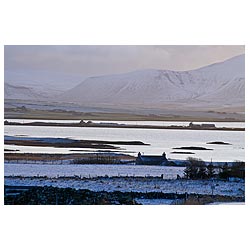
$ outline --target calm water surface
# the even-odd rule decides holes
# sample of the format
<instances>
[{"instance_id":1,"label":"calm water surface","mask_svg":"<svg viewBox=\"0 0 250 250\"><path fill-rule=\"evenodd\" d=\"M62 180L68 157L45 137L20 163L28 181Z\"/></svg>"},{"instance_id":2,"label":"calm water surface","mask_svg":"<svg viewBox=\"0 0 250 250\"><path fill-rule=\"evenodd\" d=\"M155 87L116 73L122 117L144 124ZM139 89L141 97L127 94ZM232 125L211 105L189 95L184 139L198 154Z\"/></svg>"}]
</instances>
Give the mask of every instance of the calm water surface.
<instances>
[{"instance_id":1,"label":"calm water surface","mask_svg":"<svg viewBox=\"0 0 250 250\"><path fill-rule=\"evenodd\" d=\"M126 152L132 155L136 155L139 151L145 154L162 154L162 152L166 152L168 157L174 159L185 159L190 156L202 158L203 160L224 161L245 160L245 135L244 131L222 131L178 130L137 129L117 128L83 128L61 127L48 127L44 126L40 127L28 126L5 126L4 129L5 135L36 137L55 137L88 140L129 141L135 141L135 140L150 144L150 146L125 145L120 147L122 152ZM15 146L5 145L5 149L18 149L22 152L58 153L69 153L70 148L37 147L19 146ZM202 151L176 150L171 148L183 146L196 146L209 148L214 150ZM212 141L221 141L229 143L233 145L209 145L205 143ZM196 153L191 155L172 154L173 151L182 151ZM145 122L133 122L139 124L153 124L149 122L143 123ZM154 122L154 124L164 125L166 122ZM170 124L184 124L180 122L168 122ZM83 149L93 153L94 149ZM229 125L235 125L235 123L225 123L230 127ZM117 123L131 123L126 121L122 122L120 121ZM240 125L244 127L244 122Z\"/></svg>"}]
</instances>

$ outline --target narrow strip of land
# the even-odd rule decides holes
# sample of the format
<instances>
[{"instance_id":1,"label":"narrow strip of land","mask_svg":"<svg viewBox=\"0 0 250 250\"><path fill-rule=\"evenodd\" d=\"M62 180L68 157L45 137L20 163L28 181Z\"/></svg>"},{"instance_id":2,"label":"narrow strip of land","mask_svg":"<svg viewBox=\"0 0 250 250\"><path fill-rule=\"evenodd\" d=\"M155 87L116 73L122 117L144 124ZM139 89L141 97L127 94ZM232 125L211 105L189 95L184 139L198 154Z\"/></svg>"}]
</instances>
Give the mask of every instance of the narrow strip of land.
<instances>
[{"instance_id":1,"label":"narrow strip of land","mask_svg":"<svg viewBox=\"0 0 250 250\"><path fill-rule=\"evenodd\" d=\"M151 125L140 125L130 124L108 123L97 123L91 122L67 123L45 122L30 122L26 123L12 122L6 121L5 120L4 125L19 126L42 126L63 127L88 127L109 128L124 128L151 129L165 129L186 130L210 130L231 131L245 131L245 128L237 128L225 127L195 126L183 126L173 125L169 126Z\"/></svg>"}]
</instances>

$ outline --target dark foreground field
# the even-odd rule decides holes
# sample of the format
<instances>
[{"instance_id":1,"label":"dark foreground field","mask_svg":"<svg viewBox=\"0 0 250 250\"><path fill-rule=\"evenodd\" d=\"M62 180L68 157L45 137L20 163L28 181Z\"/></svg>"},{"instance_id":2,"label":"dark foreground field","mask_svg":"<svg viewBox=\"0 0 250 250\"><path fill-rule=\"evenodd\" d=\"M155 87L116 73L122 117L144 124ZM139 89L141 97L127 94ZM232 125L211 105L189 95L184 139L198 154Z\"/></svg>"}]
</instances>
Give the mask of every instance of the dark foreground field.
<instances>
[{"instance_id":1,"label":"dark foreground field","mask_svg":"<svg viewBox=\"0 0 250 250\"><path fill-rule=\"evenodd\" d=\"M170 204L179 205L203 205L215 202L244 202L244 198L219 195L183 194L172 193L152 192L143 193L141 192L122 192L118 191L110 192L102 191L96 192L85 189L83 190L78 190L71 188L44 187L10 186L5 186L4 189L5 193L4 200L4 205L137 205L141 204L135 200L138 199L168 199L174 201Z\"/></svg>"}]
</instances>

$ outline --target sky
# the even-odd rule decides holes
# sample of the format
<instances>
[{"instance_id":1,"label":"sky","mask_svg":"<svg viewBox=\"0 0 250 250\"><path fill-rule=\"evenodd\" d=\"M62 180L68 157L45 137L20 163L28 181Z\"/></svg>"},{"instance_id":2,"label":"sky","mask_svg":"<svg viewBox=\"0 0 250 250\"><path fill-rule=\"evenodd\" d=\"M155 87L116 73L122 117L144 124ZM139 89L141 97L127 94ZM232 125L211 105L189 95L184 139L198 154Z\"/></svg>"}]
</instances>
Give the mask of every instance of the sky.
<instances>
[{"instance_id":1,"label":"sky","mask_svg":"<svg viewBox=\"0 0 250 250\"><path fill-rule=\"evenodd\" d=\"M22 85L32 84L37 85L42 84L57 87L63 89L70 89L83 81L86 77L110 74L124 73L137 70L148 69L160 69L182 71L196 69L214 63L222 61L241 54L245 54L245 47L240 45L180 45L96 45L74 45L70 46L62 45L6 45L4 49L5 82Z\"/></svg>"}]
</instances>

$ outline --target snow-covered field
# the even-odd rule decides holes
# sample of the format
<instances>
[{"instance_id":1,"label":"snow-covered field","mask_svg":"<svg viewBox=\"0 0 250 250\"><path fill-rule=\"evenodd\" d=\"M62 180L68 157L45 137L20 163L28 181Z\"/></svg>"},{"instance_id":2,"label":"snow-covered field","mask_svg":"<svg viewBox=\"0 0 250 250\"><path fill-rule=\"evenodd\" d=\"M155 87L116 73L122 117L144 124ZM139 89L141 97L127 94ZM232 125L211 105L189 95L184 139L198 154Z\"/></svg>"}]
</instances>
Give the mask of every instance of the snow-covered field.
<instances>
[{"instance_id":1,"label":"snow-covered field","mask_svg":"<svg viewBox=\"0 0 250 250\"><path fill-rule=\"evenodd\" d=\"M217 180L176 180L177 174L183 177L183 167L154 166L136 165L101 165L93 164L85 165L63 164L23 164L5 163L4 168L4 179L5 185L30 186L51 186L64 188L69 187L77 189L88 189L94 191L120 191L125 192L129 191L140 192L190 193L207 194L214 194L236 196L244 197L245 191L245 185L244 181L240 182L233 182ZM151 177L160 177L163 173L163 179ZM116 177L118 178L106 178L103 176ZM133 178L134 177L148 177L146 178ZM88 177L86 179L78 177ZM125 178L128 176L131 178Z\"/></svg>"},{"instance_id":2,"label":"snow-covered field","mask_svg":"<svg viewBox=\"0 0 250 250\"><path fill-rule=\"evenodd\" d=\"M245 191L245 182L233 182L214 180L216 181L208 180L168 180L149 178L103 178L83 179L81 180L73 178L65 178L61 179L55 178L36 178L28 177L24 178L20 177L5 177L5 185L26 186L50 186L64 188L68 187L78 189L88 189L94 191L115 191L128 192L132 191L137 192L153 192L176 193L180 194L183 193L212 194L212 187L213 189L213 194L223 195L238 196L244 197Z\"/></svg>"},{"instance_id":3,"label":"snow-covered field","mask_svg":"<svg viewBox=\"0 0 250 250\"><path fill-rule=\"evenodd\" d=\"M176 200L166 199L144 199L136 198L135 201L143 205L169 205L173 204Z\"/></svg>"},{"instance_id":4,"label":"snow-covered field","mask_svg":"<svg viewBox=\"0 0 250 250\"><path fill-rule=\"evenodd\" d=\"M65 176L73 176L75 175L84 177L88 177L105 176L105 175L112 176L143 176L141 177L150 176L159 176L163 175L165 179L175 179L177 175L183 176L184 167L153 166L137 165L120 165L90 164L83 165L67 164L26 164L4 163L4 172L5 176L46 176L50 177Z\"/></svg>"}]
</instances>

